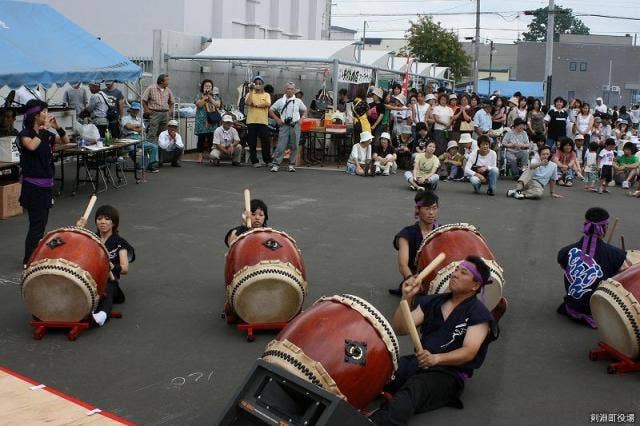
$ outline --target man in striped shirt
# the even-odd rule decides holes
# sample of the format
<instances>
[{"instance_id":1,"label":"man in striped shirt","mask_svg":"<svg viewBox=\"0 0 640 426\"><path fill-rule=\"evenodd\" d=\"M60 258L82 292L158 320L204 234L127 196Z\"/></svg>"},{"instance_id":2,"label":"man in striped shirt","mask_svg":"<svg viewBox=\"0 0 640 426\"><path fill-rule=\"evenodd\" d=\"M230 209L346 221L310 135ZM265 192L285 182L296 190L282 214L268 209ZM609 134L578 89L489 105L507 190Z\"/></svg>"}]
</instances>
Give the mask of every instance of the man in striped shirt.
<instances>
[{"instance_id":1,"label":"man in striped shirt","mask_svg":"<svg viewBox=\"0 0 640 426\"><path fill-rule=\"evenodd\" d=\"M174 105L174 97L169 85L170 77L166 74L160 74L157 79L157 84L147 87L142 96L142 102L145 116L150 120L147 134L149 141L157 142L159 133L166 130L169 118L173 115Z\"/></svg>"}]
</instances>

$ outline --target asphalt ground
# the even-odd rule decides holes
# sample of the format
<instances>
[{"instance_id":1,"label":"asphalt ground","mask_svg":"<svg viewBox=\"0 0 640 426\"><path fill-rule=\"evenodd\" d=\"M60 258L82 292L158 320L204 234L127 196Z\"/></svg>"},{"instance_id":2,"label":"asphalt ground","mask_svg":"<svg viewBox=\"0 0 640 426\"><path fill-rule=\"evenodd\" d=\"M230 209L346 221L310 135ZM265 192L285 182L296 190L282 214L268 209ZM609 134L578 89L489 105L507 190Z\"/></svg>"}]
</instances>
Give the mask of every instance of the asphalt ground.
<instances>
[{"instance_id":1,"label":"asphalt ground","mask_svg":"<svg viewBox=\"0 0 640 426\"><path fill-rule=\"evenodd\" d=\"M391 177L357 178L333 171L299 169L297 173L269 173L266 169L211 167L185 163L181 169L166 167L143 183L100 194L98 204L112 204L121 211L121 234L136 248L137 260L121 282L128 301L119 307L125 317L84 333L73 343L61 332L51 332L40 341L33 340L29 320L20 295L19 279L27 216L0 221L0 364L140 424L212 424L274 334L259 334L252 344L219 317L224 298L224 234L238 223L242 207L242 190L246 187L269 205L269 225L294 236L303 253L309 285L305 307L323 295L350 293L364 298L389 317L399 301L386 291L400 282L392 240L397 231L413 221L413 192L408 190L400 174ZM476 225L504 268L509 309L502 321L502 337L491 345L485 363L468 384L463 394L464 410L447 408L415 417L410 424L504 425L589 424L593 413L633 414L639 419L638 374L607 375L605 362L591 362L587 354L598 342L597 333L554 313L563 295L562 272L555 261L558 248L579 239L582 217L587 207L602 205L620 220L614 241L623 233L628 248L640 248L640 231L637 218L638 202L617 189L608 195L587 194L578 187L558 190L567 196L560 200L520 201L504 197L510 181L499 181L496 197L472 194L470 184L440 183L440 223L467 222ZM90 190L85 186L77 196L60 196L51 212L47 230L73 224L83 210ZM408 338L400 339L404 354L412 352Z\"/></svg>"}]
</instances>

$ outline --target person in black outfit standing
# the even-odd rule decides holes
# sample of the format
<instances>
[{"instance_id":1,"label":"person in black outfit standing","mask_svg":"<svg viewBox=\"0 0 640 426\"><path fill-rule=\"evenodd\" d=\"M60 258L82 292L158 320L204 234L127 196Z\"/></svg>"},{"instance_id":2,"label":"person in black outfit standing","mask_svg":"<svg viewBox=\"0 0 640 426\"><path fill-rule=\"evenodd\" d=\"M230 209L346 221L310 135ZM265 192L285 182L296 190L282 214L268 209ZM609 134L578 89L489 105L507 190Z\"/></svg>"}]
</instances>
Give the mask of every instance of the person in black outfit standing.
<instances>
[{"instance_id":1,"label":"person in black outfit standing","mask_svg":"<svg viewBox=\"0 0 640 426\"><path fill-rule=\"evenodd\" d=\"M566 101L560 96L554 99L554 105L548 112L544 118L545 127L547 132L547 138L546 143L555 153L556 144L559 139L567 136L567 122L569 114L565 109L566 105Z\"/></svg>"},{"instance_id":2,"label":"person in black outfit standing","mask_svg":"<svg viewBox=\"0 0 640 426\"><path fill-rule=\"evenodd\" d=\"M31 255L44 233L48 219L49 210L53 204L54 169L53 152L55 143L68 143L68 139L63 128L58 125L55 117L48 113L48 103L33 98L25 105L25 114L22 131L18 134L16 142L20 155L20 164L22 172L21 180L22 186L19 200L22 207L27 211L29 222L29 228L26 238L23 262L25 268Z\"/></svg>"}]
</instances>

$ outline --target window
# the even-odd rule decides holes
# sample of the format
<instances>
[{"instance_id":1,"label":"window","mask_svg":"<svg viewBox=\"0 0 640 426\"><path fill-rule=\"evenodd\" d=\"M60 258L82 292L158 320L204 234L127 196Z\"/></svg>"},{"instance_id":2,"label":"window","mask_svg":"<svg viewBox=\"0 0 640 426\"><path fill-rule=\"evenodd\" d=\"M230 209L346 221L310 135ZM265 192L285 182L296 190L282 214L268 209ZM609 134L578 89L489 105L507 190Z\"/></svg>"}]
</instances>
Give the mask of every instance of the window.
<instances>
[{"instance_id":1,"label":"window","mask_svg":"<svg viewBox=\"0 0 640 426\"><path fill-rule=\"evenodd\" d=\"M581 62L580 65L580 72L584 72L587 71L587 63L585 62Z\"/></svg>"},{"instance_id":2,"label":"window","mask_svg":"<svg viewBox=\"0 0 640 426\"><path fill-rule=\"evenodd\" d=\"M576 71L577 69L577 63L575 62L570 62L569 65L569 71Z\"/></svg>"}]
</instances>

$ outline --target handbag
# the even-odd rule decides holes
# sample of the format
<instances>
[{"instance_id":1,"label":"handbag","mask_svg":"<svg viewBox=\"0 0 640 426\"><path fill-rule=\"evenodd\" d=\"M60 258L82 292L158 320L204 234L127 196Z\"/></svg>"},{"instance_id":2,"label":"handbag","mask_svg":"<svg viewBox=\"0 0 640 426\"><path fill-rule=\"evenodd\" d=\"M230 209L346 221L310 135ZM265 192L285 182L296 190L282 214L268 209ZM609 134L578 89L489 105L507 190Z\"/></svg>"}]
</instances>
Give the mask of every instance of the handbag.
<instances>
[{"instance_id":1,"label":"handbag","mask_svg":"<svg viewBox=\"0 0 640 426\"><path fill-rule=\"evenodd\" d=\"M474 130L474 126L472 122L468 122L464 120L463 120L460 125L460 131L463 132L473 132Z\"/></svg>"},{"instance_id":2,"label":"handbag","mask_svg":"<svg viewBox=\"0 0 640 426\"><path fill-rule=\"evenodd\" d=\"M212 125L214 125L220 122L222 117L215 106L213 111L210 111L209 103L205 103L205 109L207 113L207 122Z\"/></svg>"}]
</instances>

